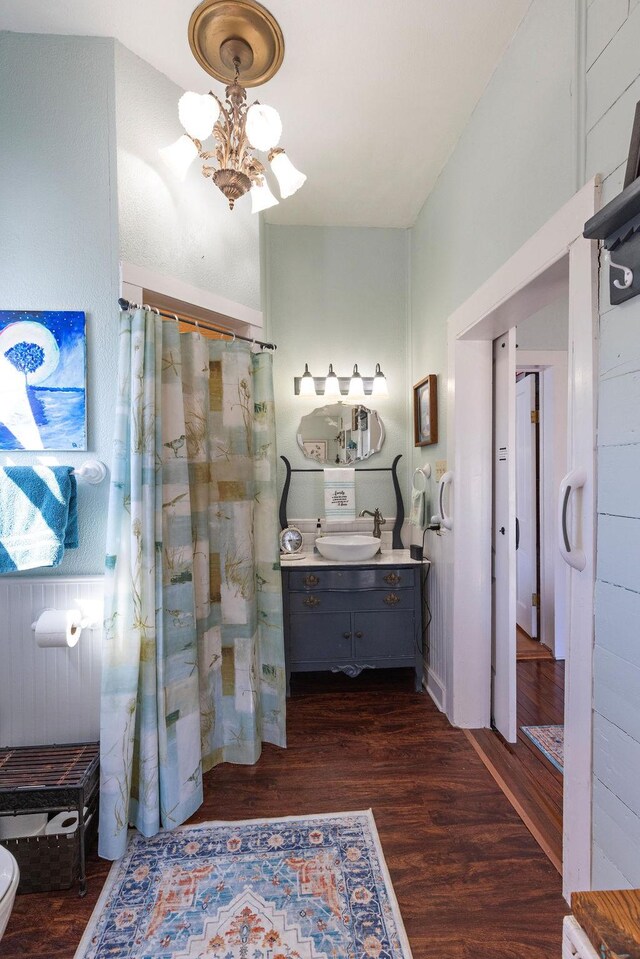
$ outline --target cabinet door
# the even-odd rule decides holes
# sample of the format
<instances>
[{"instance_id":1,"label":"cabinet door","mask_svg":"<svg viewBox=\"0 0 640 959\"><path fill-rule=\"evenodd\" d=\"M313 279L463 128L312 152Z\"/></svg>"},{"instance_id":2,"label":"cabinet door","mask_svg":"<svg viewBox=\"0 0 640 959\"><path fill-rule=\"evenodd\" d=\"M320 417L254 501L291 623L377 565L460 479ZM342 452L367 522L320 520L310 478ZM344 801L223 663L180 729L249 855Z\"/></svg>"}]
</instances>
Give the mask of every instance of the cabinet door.
<instances>
[{"instance_id":1,"label":"cabinet door","mask_svg":"<svg viewBox=\"0 0 640 959\"><path fill-rule=\"evenodd\" d=\"M320 663L329 666L335 663L349 662L352 654L352 640L351 617L349 613L316 613L290 614L289 657L292 669Z\"/></svg>"},{"instance_id":2,"label":"cabinet door","mask_svg":"<svg viewBox=\"0 0 640 959\"><path fill-rule=\"evenodd\" d=\"M375 661L403 659L412 662L417 652L417 639L415 635L413 611L394 610L396 611L363 612L354 614L354 657L367 657Z\"/></svg>"}]
</instances>

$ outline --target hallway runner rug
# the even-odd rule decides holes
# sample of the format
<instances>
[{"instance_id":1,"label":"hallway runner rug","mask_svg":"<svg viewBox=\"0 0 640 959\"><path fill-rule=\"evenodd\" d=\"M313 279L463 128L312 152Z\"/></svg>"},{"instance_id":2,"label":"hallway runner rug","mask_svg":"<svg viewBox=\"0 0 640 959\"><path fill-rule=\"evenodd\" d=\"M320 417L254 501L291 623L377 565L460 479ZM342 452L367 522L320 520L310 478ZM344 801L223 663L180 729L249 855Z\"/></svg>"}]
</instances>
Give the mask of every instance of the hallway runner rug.
<instances>
[{"instance_id":1,"label":"hallway runner rug","mask_svg":"<svg viewBox=\"0 0 640 959\"><path fill-rule=\"evenodd\" d=\"M539 725L537 726L520 726L521 730L559 771L563 774L564 748L564 725Z\"/></svg>"},{"instance_id":2,"label":"hallway runner rug","mask_svg":"<svg viewBox=\"0 0 640 959\"><path fill-rule=\"evenodd\" d=\"M74 959L261 959L411 959L411 954L371 810L325 815L231 822L209 822L161 833L147 840L135 833L123 858L114 863Z\"/></svg>"}]
</instances>

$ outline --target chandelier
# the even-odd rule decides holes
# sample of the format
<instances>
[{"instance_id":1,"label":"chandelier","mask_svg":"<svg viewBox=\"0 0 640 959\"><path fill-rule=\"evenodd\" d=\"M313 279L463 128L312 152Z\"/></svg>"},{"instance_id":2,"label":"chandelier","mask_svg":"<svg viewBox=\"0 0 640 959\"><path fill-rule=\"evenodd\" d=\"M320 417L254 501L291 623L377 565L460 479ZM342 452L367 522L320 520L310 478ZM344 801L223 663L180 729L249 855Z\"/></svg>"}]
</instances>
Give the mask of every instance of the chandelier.
<instances>
[{"instance_id":1,"label":"chandelier","mask_svg":"<svg viewBox=\"0 0 640 959\"><path fill-rule=\"evenodd\" d=\"M264 153L279 186L282 199L294 194L305 182L306 176L297 170L279 144L283 126L276 109L256 101L248 106L246 88L264 83L278 71L284 55L284 40L278 23L267 10L254 0L205 0L193 12L189 25L189 42L195 58L207 73L227 84L224 102L212 91L206 94L187 92L180 98L178 109L179 119L186 132L174 144L159 151L165 162L183 181L192 162L198 158L203 161L202 174L213 181L225 196L232 210L236 200L250 192L253 214L267 209L279 203L267 184L265 164L255 153ZM205 149L203 142L212 136L215 142L211 149Z\"/></svg>"}]
</instances>

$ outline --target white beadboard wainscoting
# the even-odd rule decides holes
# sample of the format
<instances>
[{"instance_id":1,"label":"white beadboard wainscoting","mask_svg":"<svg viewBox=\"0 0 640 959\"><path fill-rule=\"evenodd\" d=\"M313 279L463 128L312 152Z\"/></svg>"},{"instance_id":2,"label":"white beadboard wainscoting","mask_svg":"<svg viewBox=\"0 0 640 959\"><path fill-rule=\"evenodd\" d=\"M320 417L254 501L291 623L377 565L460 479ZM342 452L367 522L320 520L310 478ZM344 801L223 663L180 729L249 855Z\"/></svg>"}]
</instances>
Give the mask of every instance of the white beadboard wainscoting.
<instances>
[{"instance_id":1,"label":"white beadboard wainscoting","mask_svg":"<svg viewBox=\"0 0 640 959\"><path fill-rule=\"evenodd\" d=\"M5 577L0 580L0 746L12 746L91 741L99 739L100 665L102 630L103 576L66 578L58 577L35 578ZM96 605L99 628L84 630L75 648L39 648L31 625L45 608L65 609L77 608L77 600Z\"/></svg>"},{"instance_id":2,"label":"white beadboard wainscoting","mask_svg":"<svg viewBox=\"0 0 640 959\"><path fill-rule=\"evenodd\" d=\"M452 593L452 571L450 562L447 562L447 532L440 534L428 530L425 539L426 556L431 562L427 585L427 596L432 619L427 633L427 648L425 652L425 670L427 690L440 710L446 713L447 707L447 693L448 645L451 629L451 617L449 611L450 600Z\"/></svg>"}]
</instances>

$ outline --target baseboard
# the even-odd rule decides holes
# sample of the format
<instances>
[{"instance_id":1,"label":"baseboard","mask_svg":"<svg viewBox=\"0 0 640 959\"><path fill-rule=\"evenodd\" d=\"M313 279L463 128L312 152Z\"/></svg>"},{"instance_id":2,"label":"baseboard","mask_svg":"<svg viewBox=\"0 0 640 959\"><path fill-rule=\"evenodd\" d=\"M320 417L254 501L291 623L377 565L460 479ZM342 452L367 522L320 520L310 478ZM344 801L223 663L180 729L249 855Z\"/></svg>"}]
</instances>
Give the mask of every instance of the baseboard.
<instances>
[{"instance_id":1,"label":"baseboard","mask_svg":"<svg viewBox=\"0 0 640 959\"><path fill-rule=\"evenodd\" d=\"M427 693L429 694L439 711L446 713L446 688L440 678L429 668L427 668L426 683L424 683Z\"/></svg>"}]
</instances>

